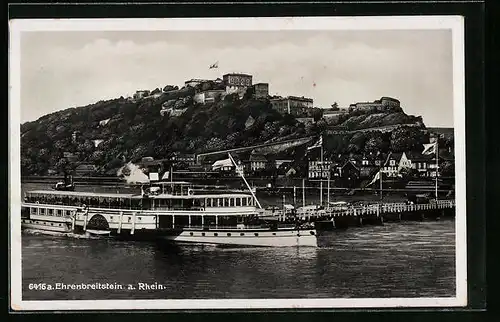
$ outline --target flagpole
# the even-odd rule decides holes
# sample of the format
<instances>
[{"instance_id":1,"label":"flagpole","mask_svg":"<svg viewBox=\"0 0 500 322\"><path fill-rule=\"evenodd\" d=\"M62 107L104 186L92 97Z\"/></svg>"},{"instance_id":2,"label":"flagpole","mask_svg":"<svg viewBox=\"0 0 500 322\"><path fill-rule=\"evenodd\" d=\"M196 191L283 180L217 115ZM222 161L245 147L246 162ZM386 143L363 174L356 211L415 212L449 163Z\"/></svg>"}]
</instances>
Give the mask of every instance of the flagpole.
<instances>
[{"instance_id":1,"label":"flagpole","mask_svg":"<svg viewBox=\"0 0 500 322\"><path fill-rule=\"evenodd\" d=\"M321 138L321 147L320 145L321 153L321 168L320 185L320 206L323 206L323 193L322 195L323 187L323 175L324 171L323 156L323 143Z\"/></svg>"},{"instance_id":2,"label":"flagpole","mask_svg":"<svg viewBox=\"0 0 500 322\"><path fill-rule=\"evenodd\" d=\"M383 174L382 169L381 167L379 174L380 174L379 178L380 188L380 198L382 201L383 197L383 189L382 191L383 187L382 180Z\"/></svg>"},{"instance_id":3,"label":"flagpole","mask_svg":"<svg viewBox=\"0 0 500 322\"><path fill-rule=\"evenodd\" d=\"M305 198L305 179L303 179L302 182L302 200L303 206L304 208L306 204L305 201L306 203Z\"/></svg>"},{"instance_id":4,"label":"flagpole","mask_svg":"<svg viewBox=\"0 0 500 322\"><path fill-rule=\"evenodd\" d=\"M438 162L439 158L438 153L439 153L438 146L438 139L436 139L436 148L435 146L436 152L435 154L436 158L436 163L435 180L435 195L436 203L438 200L438 171L439 167Z\"/></svg>"},{"instance_id":5,"label":"flagpole","mask_svg":"<svg viewBox=\"0 0 500 322\"><path fill-rule=\"evenodd\" d=\"M293 191L293 204L295 208L296 206L296 187L294 184Z\"/></svg>"},{"instance_id":6,"label":"flagpole","mask_svg":"<svg viewBox=\"0 0 500 322\"><path fill-rule=\"evenodd\" d=\"M260 209L262 209L262 207L253 190L250 186L243 173L238 170L239 169L237 164L229 152L228 154L229 158L233 165L234 165L236 172L240 175L250 192L253 198L257 204Z\"/></svg>"},{"instance_id":7,"label":"flagpole","mask_svg":"<svg viewBox=\"0 0 500 322\"><path fill-rule=\"evenodd\" d=\"M331 206L330 205L330 168L328 171L327 191L327 207Z\"/></svg>"}]
</instances>

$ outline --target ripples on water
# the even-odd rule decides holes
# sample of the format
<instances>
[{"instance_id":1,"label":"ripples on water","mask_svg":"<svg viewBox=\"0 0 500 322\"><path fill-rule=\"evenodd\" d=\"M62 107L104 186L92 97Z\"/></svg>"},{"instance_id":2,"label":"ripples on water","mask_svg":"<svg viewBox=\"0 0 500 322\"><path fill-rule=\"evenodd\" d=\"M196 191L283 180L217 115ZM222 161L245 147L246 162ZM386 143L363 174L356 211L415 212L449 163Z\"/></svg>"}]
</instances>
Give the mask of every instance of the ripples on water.
<instances>
[{"instance_id":1,"label":"ripples on water","mask_svg":"<svg viewBox=\"0 0 500 322\"><path fill-rule=\"evenodd\" d=\"M45 236L23 235L23 300L50 299L130 299L227 298L342 298L395 297L430 297L455 296L455 244L454 221L443 220L434 222L407 222L363 227L325 233L319 237L320 248L224 248L200 245L176 246L142 242L125 242L110 240L84 240ZM119 283L125 285L139 283L160 283L166 286L167 290L143 291L111 290L73 291L36 291L28 289L29 283Z\"/></svg>"}]
</instances>

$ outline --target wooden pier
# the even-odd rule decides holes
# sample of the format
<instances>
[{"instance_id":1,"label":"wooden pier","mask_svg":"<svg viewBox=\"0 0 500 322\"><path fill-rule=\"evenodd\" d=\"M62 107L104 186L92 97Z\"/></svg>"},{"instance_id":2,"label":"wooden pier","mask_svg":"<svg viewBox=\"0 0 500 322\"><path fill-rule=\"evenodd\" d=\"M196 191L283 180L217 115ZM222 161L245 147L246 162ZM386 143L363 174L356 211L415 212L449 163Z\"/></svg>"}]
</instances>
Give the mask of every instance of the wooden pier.
<instances>
[{"instance_id":1,"label":"wooden pier","mask_svg":"<svg viewBox=\"0 0 500 322\"><path fill-rule=\"evenodd\" d=\"M415 220L434 219L442 217L454 217L455 207L455 200L437 200L439 201L423 204L391 203L380 203L346 207L343 210L338 207L329 207L322 209L315 209L303 211L299 208L295 213L286 213L281 209L276 211L271 215L281 221L285 221L297 219L308 222L314 222L318 229L329 230L333 228L346 228L350 226L358 226L368 224L382 224L385 222L407 220Z\"/></svg>"}]
</instances>

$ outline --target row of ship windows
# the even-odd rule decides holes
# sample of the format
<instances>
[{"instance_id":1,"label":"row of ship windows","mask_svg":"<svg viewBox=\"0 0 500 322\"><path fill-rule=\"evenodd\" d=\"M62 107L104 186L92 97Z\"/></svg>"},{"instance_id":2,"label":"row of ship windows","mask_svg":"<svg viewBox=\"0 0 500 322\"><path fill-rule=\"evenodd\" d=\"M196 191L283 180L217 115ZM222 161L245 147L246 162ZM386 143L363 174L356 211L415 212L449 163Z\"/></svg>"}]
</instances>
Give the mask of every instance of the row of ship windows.
<instances>
[{"instance_id":1,"label":"row of ship windows","mask_svg":"<svg viewBox=\"0 0 500 322\"><path fill-rule=\"evenodd\" d=\"M60 217L64 216L63 215L63 211L61 210L57 210L55 216ZM54 210L52 209L47 209L47 214L50 215L54 215ZM36 215L37 213L37 208L31 208L31 214ZM40 208L40 215L45 215L45 208ZM69 212L71 211L67 210L65 215L69 217L71 213ZM128 216L128 222L130 222L132 218L133 217ZM113 216L110 216L110 221L113 221ZM141 217L137 217L137 218L140 222L142 218ZM156 219L155 216L154 219Z\"/></svg>"},{"instance_id":2,"label":"row of ship windows","mask_svg":"<svg viewBox=\"0 0 500 322\"><path fill-rule=\"evenodd\" d=\"M128 222L131 222L132 218L131 216L128 216L127 219ZM142 217L136 217L138 221L141 221L142 219ZM113 216L110 216L110 221L113 222ZM156 220L156 218L154 215L153 219ZM119 220L119 215L118 218Z\"/></svg>"},{"instance_id":3,"label":"row of ship windows","mask_svg":"<svg viewBox=\"0 0 500 322\"><path fill-rule=\"evenodd\" d=\"M213 233L214 238L220 235L217 233ZM206 236L206 233L202 231L201 236ZM238 235L242 236L245 236L245 233L242 232ZM227 233L227 236L230 237L233 235L231 233ZM193 232L189 232L190 236L194 236L194 234ZM310 234L313 235L315 234L314 231L310 231ZM259 233L255 232L254 235L255 236L259 236ZM274 236L276 236L276 233L274 232L271 234ZM300 236L299 234L296 236Z\"/></svg>"},{"instance_id":4,"label":"row of ship windows","mask_svg":"<svg viewBox=\"0 0 500 322\"><path fill-rule=\"evenodd\" d=\"M216 237L220 235L217 233L213 233L213 237L214 236ZM206 234L207 233L203 232L202 231L201 236L206 236ZM227 233L228 238L229 237L233 235L231 233ZM241 236L245 236L245 233L241 232L243 233L238 234ZM259 233L255 232L254 235L255 236L259 236ZM190 236L194 236L194 233L192 232L190 232ZM274 236L277 234L273 232L272 235Z\"/></svg>"},{"instance_id":5,"label":"row of ship windows","mask_svg":"<svg viewBox=\"0 0 500 322\"><path fill-rule=\"evenodd\" d=\"M63 210L59 210L61 209L57 210L55 216L60 217L64 216L63 214ZM54 215L54 209L49 209L51 208L47 209L47 214L50 215ZM36 215L37 213L37 208L31 208L31 214ZM40 208L40 215L45 215L45 208ZM66 216L70 216L71 212L68 210L66 210Z\"/></svg>"},{"instance_id":6,"label":"row of ship windows","mask_svg":"<svg viewBox=\"0 0 500 322\"><path fill-rule=\"evenodd\" d=\"M24 222L29 223L38 224L47 225L48 227L49 223L47 222L45 222L41 221L43 222L37 221L28 220ZM55 226L62 227L62 224L60 223L50 223L50 226Z\"/></svg>"}]
</instances>

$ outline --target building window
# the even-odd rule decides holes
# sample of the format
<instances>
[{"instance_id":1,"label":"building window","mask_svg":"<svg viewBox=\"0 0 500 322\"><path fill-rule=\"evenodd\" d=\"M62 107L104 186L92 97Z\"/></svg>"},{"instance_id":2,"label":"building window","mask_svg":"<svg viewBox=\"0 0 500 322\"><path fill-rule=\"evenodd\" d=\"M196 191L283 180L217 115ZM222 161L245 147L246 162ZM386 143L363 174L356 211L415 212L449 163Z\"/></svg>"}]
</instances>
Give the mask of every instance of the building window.
<instances>
[{"instance_id":1,"label":"building window","mask_svg":"<svg viewBox=\"0 0 500 322\"><path fill-rule=\"evenodd\" d=\"M245 234L244 233L240 233L240 236L244 236Z\"/></svg>"},{"instance_id":2,"label":"building window","mask_svg":"<svg viewBox=\"0 0 500 322\"><path fill-rule=\"evenodd\" d=\"M190 232L190 236L193 236L194 235L193 232Z\"/></svg>"},{"instance_id":3,"label":"building window","mask_svg":"<svg viewBox=\"0 0 500 322\"><path fill-rule=\"evenodd\" d=\"M205 233L203 232L200 234L203 236L205 236Z\"/></svg>"},{"instance_id":4,"label":"building window","mask_svg":"<svg viewBox=\"0 0 500 322\"><path fill-rule=\"evenodd\" d=\"M227 236L230 237L231 235L231 233L227 233Z\"/></svg>"},{"instance_id":5,"label":"building window","mask_svg":"<svg viewBox=\"0 0 500 322\"><path fill-rule=\"evenodd\" d=\"M37 209L35 208L31 208L31 214L36 214L37 213Z\"/></svg>"},{"instance_id":6,"label":"building window","mask_svg":"<svg viewBox=\"0 0 500 322\"><path fill-rule=\"evenodd\" d=\"M40 214L43 215L45 214L45 209L44 208L40 208Z\"/></svg>"},{"instance_id":7,"label":"building window","mask_svg":"<svg viewBox=\"0 0 500 322\"><path fill-rule=\"evenodd\" d=\"M257 232L253 234L256 236L260 236L259 235Z\"/></svg>"},{"instance_id":8,"label":"building window","mask_svg":"<svg viewBox=\"0 0 500 322\"><path fill-rule=\"evenodd\" d=\"M395 160L390 160L390 166L395 166Z\"/></svg>"},{"instance_id":9,"label":"building window","mask_svg":"<svg viewBox=\"0 0 500 322\"><path fill-rule=\"evenodd\" d=\"M214 236L218 236L218 233L214 233Z\"/></svg>"}]
</instances>

